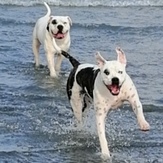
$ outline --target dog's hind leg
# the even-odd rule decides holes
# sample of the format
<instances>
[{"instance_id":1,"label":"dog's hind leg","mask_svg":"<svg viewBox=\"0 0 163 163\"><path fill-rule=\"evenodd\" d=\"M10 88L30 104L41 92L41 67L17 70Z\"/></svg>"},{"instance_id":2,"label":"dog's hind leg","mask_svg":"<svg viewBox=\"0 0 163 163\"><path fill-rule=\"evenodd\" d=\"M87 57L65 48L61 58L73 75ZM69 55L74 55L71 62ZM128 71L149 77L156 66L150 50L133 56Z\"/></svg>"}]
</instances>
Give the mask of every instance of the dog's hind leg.
<instances>
[{"instance_id":1,"label":"dog's hind leg","mask_svg":"<svg viewBox=\"0 0 163 163\"><path fill-rule=\"evenodd\" d=\"M82 95L81 95L79 90L77 90L74 86L72 89L72 94L70 98L70 103L72 107L72 109L74 113L75 117L77 120L79 125L82 125L82 113L83 103L83 99Z\"/></svg>"},{"instance_id":2,"label":"dog's hind leg","mask_svg":"<svg viewBox=\"0 0 163 163\"><path fill-rule=\"evenodd\" d=\"M40 63L39 54L39 49L41 44L37 38L34 38L33 41L33 45L32 45L34 57L35 62L35 66L38 67L39 67Z\"/></svg>"},{"instance_id":3,"label":"dog's hind leg","mask_svg":"<svg viewBox=\"0 0 163 163\"><path fill-rule=\"evenodd\" d=\"M83 108L82 106L83 118L85 118L86 117L89 110L92 105L92 100L86 93L83 98Z\"/></svg>"}]
</instances>

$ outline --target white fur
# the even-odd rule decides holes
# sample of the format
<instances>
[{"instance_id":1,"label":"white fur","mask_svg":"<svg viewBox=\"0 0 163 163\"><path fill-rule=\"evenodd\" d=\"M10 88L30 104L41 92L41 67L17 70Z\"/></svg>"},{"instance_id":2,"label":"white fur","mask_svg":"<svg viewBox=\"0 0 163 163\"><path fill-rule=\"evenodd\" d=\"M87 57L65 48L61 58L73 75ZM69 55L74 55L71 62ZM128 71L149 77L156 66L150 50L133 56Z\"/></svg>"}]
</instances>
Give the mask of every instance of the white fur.
<instances>
[{"instance_id":1,"label":"white fur","mask_svg":"<svg viewBox=\"0 0 163 163\"><path fill-rule=\"evenodd\" d=\"M105 134L105 119L108 112L111 108L113 109L118 107L122 105L124 101L128 101L131 105L135 114L136 114L137 120L141 130L149 130L150 128L149 124L148 123L145 119L143 112L142 105L139 98L136 88L133 82L129 76L126 72L125 69L127 61L124 52L119 48L117 48L116 51L118 56L116 61L107 61L98 53L97 52L96 58L100 71L97 76L95 80L93 94L94 99L93 100L94 107L96 111L96 119L98 135L99 137L102 154L102 156L109 158L110 157L110 153L108 147L108 145ZM72 89L72 94L70 100L70 102L76 118L80 123L82 120L82 107L83 101L82 96L80 96L81 87L78 85L75 77L75 80ZM114 95L110 92L106 86L107 85L111 84L111 79L115 77L119 78L119 85L121 86L120 91L118 95ZM87 67L91 67L93 66L96 70L97 66L96 65L82 64L78 66L78 68L75 75L76 76L80 70L85 68ZM109 71L109 75L107 75L103 72L107 69Z\"/></svg>"},{"instance_id":2,"label":"white fur","mask_svg":"<svg viewBox=\"0 0 163 163\"><path fill-rule=\"evenodd\" d=\"M61 50L68 51L68 50L70 46L70 27L72 24L70 17L66 16L51 16L51 11L48 5L44 2L45 7L46 5L47 10L47 14L39 19L38 20L35 25L33 32L33 50L35 61L36 67L39 67L40 63L39 56L39 48L41 44L43 44L46 55L48 66L48 67L50 71L50 76L53 77L57 77L59 73L61 65L62 59L63 61L63 57L61 54ZM60 24L63 28L62 32L64 36L62 39L59 39L53 36L59 31L58 28L58 27ZM57 54L57 59L54 65L54 54ZM56 24L52 24L53 19L54 21L55 19L57 23ZM49 26L49 31L47 30L47 26Z\"/></svg>"}]
</instances>

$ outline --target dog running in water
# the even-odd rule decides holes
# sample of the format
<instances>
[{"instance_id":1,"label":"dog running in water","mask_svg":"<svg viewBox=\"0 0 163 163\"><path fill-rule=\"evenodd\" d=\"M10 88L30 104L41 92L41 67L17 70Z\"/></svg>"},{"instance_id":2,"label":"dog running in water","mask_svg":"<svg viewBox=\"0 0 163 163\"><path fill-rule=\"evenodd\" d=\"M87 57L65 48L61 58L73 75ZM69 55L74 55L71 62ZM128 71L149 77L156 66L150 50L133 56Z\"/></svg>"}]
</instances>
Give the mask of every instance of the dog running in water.
<instances>
[{"instance_id":1,"label":"dog running in water","mask_svg":"<svg viewBox=\"0 0 163 163\"><path fill-rule=\"evenodd\" d=\"M98 134L102 153L103 158L109 158L110 154L105 134L105 119L108 112L111 108L113 109L121 106L124 101L128 101L131 105L135 114L136 114L137 120L141 130L146 131L150 129L150 125L148 123L145 119L143 112L142 105L139 98L136 88L133 82L129 76L126 72L126 64L127 62L125 54L121 48L116 48L117 60L107 61L101 56L99 52L98 52L95 57L98 65L88 64L80 64L76 59L71 56L66 52L62 51L61 54L68 58L71 63L73 68L68 78L67 85L67 92L73 112L79 123L82 123L82 113L87 109L93 104L96 112L96 121Z\"/></svg>"}]
</instances>

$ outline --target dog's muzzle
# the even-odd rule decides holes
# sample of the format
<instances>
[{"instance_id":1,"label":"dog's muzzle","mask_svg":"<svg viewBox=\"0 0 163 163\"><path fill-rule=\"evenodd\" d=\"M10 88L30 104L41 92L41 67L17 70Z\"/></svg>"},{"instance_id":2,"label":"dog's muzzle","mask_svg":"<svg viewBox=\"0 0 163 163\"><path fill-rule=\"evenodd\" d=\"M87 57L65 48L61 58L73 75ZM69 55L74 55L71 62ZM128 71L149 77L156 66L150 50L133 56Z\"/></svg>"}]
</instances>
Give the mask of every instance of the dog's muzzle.
<instances>
[{"instance_id":1,"label":"dog's muzzle","mask_svg":"<svg viewBox=\"0 0 163 163\"><path fill-rule=\"evenodd\" d=\"M67 33L67 32L63 34L63 33L58 31L55 35L53 32L51 32L54 38L57 39L63 39Z\"/></svg>"},{"instance_id":2,"label":"dog's muzzle","mask_svg":"<svg viewBox=\"0 0 163 163\"><path fill-rule=\"evenodd\" d=\"M68 32L64 33L62 32L63 30L63 26L62 25L58 25L57 27L58 29L58 31L55 35L52 30L52 33L54 38L59 39L63 39L67 33Z\"/></svg>"},{"instance_id":3,"label":"dog's muzzle","mask_svg":"<svg viewBox=\"0 0 163 163\"><path fill-rule=\"evenodd\" d=\"M115 78L112 78L112 84L108 85L107 86L104 82L105 85L111 93L112 95L117 96L120 92L121 85L120 87L119 83L119 79L117 77L113 77Z\"/></svg>"}]
</instances>

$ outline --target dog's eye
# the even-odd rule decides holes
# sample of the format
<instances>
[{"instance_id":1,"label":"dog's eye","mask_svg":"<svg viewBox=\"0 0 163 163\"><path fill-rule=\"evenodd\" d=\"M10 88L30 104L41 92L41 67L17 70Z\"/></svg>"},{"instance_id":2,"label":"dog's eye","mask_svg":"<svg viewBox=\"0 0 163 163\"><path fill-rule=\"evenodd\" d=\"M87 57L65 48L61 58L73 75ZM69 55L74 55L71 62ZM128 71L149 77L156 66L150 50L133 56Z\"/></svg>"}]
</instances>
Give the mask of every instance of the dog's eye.
<instances>
[{"instance_id":1,"label":"dog's eye","mask_svg":"<svg viewBox=\"0 0 163 163\"><path fill-rule=\"evenodd\" d=\"M111 73L106 69L105 68L104 72L107 76L108 75Z\"/></svg>"},{"instance_id":2,"label":"dog's eye","mask_svg":"<svg viewBox=\"0 0 163 163\"><path fill-rule=\"evenodd\" d=\"M122 71L118 71L119 74L122 74L124 72Z\"/></svg>"},{"instance_id":3,"label":"dog's eye","mask_svg":"<svg viewBox=\"0 0 163 163\"><path fill-rule=\"evenodd\" d=\"M54 18L54 20L52 20L52 24L57 24L57 22Z\"/></svg>"},{"instance_id":4,"label":"dog's eye","mask_svg":"<svg viewBox=\"0 0 163 163\"><path fill-rule=\"evenodd\" d=\"M67 22L62 23L65 24L67 24Z\"/></svg>"}]
</instances>

